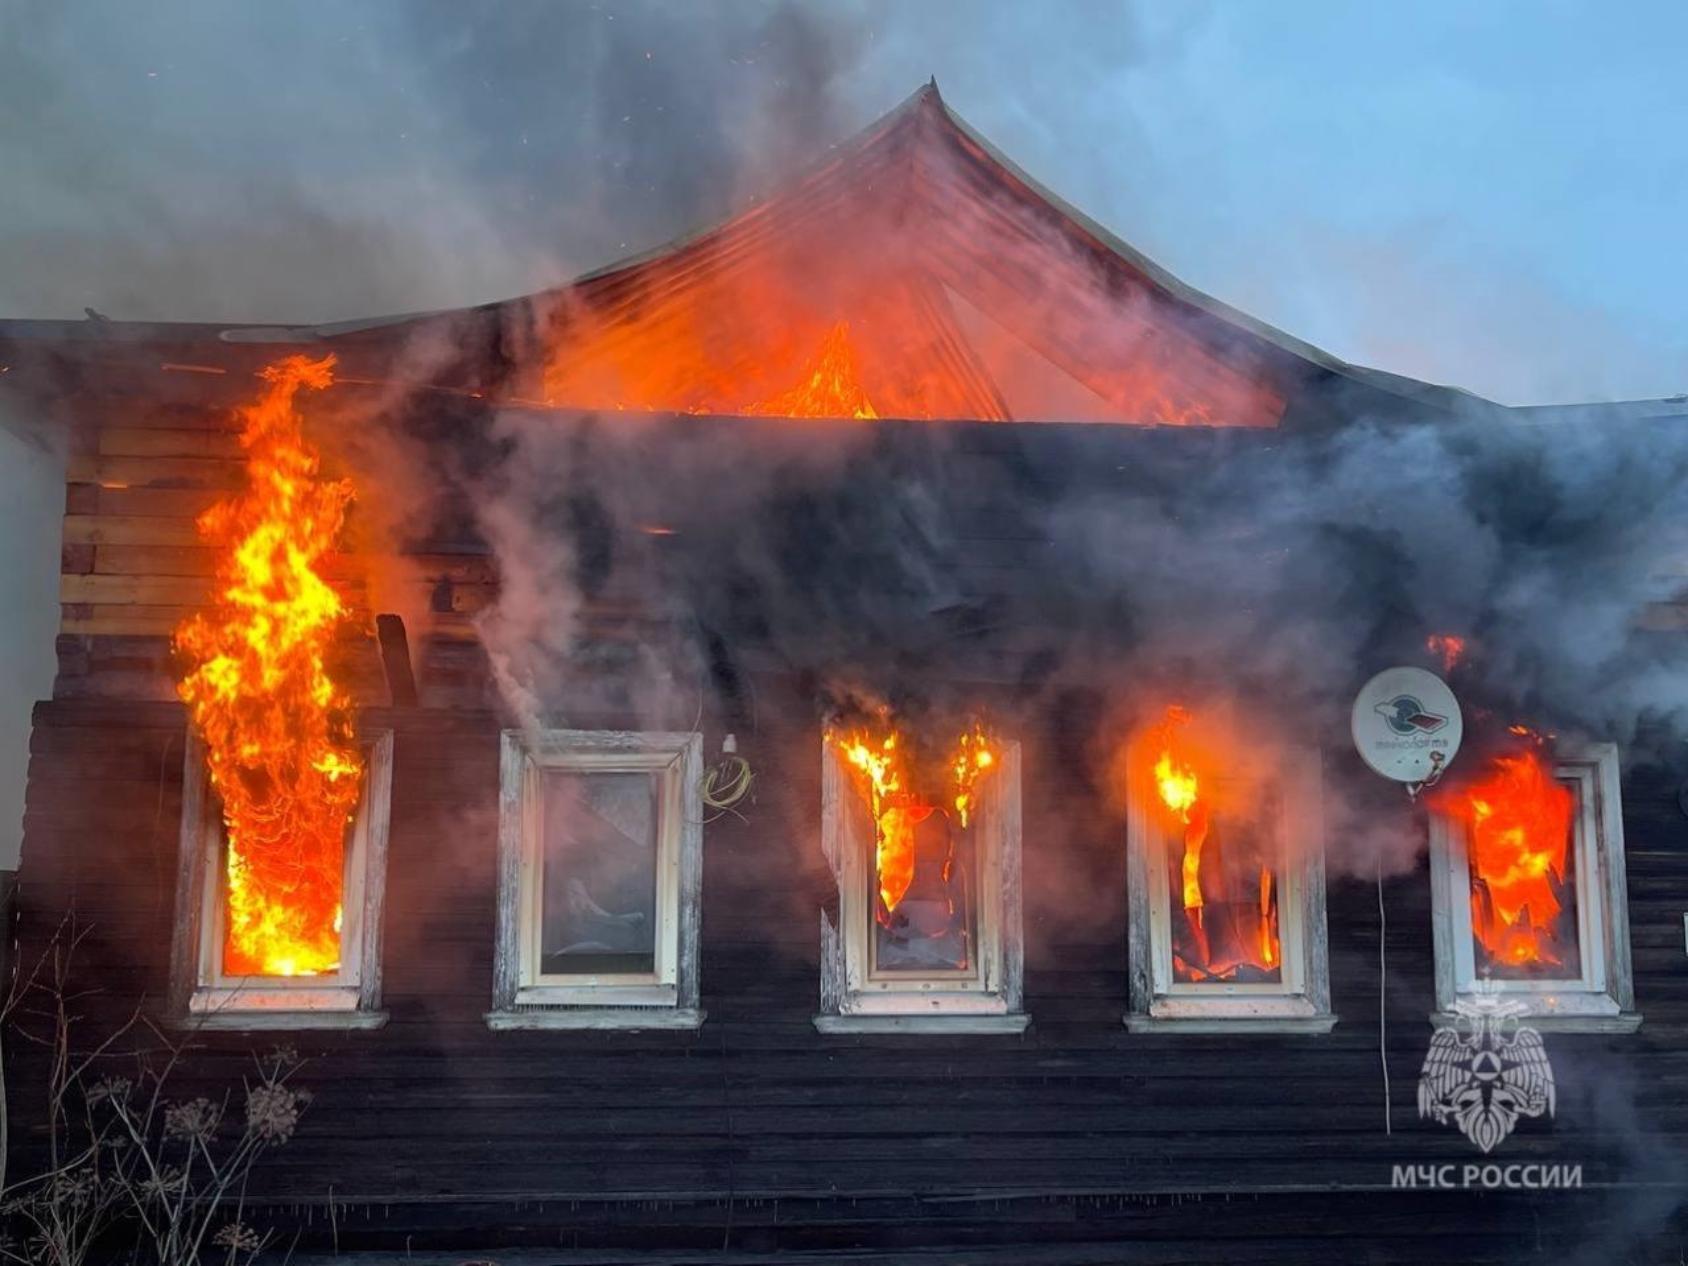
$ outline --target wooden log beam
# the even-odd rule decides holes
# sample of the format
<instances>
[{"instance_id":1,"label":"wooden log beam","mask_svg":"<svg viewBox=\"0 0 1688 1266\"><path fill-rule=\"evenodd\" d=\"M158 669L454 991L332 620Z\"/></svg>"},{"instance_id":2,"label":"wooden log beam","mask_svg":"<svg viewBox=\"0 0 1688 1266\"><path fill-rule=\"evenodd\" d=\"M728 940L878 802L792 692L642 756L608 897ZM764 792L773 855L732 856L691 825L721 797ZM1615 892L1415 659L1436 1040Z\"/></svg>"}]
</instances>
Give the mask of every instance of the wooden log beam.
<instances>
[{"instance_id":1,"label":"wooden log beam","mask_svg":"<svg viewBox=\"0 0 1688 1266\"><path fill-rule=\"evenodd\" d=\"M414 707L418 701L417 692L406 631L402 618L396 614L382 613L376 617L377 635L391 703L395 707Z\"/></svg>"}]
</instances>

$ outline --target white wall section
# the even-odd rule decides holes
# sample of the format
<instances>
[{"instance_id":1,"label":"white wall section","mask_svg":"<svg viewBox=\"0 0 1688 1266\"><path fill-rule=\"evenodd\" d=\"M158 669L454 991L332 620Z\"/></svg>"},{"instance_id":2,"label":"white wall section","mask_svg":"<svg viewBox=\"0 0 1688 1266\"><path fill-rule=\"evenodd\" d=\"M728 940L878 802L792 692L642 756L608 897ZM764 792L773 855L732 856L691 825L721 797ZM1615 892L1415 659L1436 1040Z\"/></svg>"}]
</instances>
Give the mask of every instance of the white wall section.
<instances>
[{"instance_id":1,"label":"white wall section","mask_svg":"<svg viewBox=\"0 0 1688 1266\"><path fill-rule=\"evenodd\" d=\"M55 640L60 618L59 596L60 548L65 492L65 444L57 428L29 417L17 399L0 394L0 869L15 869L19 861L32 708L36 701L50 697L56 669Z\"/></svg>"}]
</instances>

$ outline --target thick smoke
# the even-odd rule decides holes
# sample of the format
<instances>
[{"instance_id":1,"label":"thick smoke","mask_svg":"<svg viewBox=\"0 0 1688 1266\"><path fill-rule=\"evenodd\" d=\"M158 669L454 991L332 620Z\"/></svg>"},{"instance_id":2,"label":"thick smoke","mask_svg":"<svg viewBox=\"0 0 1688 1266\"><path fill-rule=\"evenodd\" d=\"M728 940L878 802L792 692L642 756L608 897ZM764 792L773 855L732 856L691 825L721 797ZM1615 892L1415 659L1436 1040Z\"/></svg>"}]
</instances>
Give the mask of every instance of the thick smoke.
<instances>
[{"instance_id":1,"label":"thick smoke","mask_svg":"<svg viewBox=\"0 0 1688 1266\"><path fill-rule=\"evenodd\" d=\"M910 713L958 714L989 698L1009 728L1026 727L1062 691L1087 688L1124 710L1097 722L1093 758L1104 769L1128 735L1170 703L1234 708L1258 743L1297 741L1346 753L1347 707L1366 675L1396 662L1440 667L1424 642L1435 631L1463 636L1469 650L1450 675L1466 706L1473 747L1514 721L1561 734L1620 741L1628 754L1655 754L1688 716L1688 685L1676 639L1646 632L1647 607L1672 592L1668 570L1688 514L1688 444L1664 428L1591 417L1546 425L1484 419L1363 422L1323 437L1241 439L1222 448L1170 433L1124 433L1114 448L1133 463L1128 476L1077 478L1029 521L1041 539L1033 563L1009 572L989 604L958 580L981 549L941 502L946 466L965 460L954 436L923 437L887 459L868 430L813 429L801 458L760 460L711 438L634 437L613 417L588 441L536 414L526 420L508 491L481 511L507 575L507 597L482 629L501 676L544 694L570 658L584 540L601 553L599 586L627 585L648 604L673 602L781 672L815 681L820 697L848 710L864 695ZM1348 799L1340 776L1327 784L1333 867L1362 875L1410 868L1423 836ZM680 535L644 539L638 527L665 513ZM668 561L655 571L640 549L654 540ZM519 688L505 695L519 716L530 711Z\"/></svg>"},{"instance_id":2,"label":"thick smoke","mask_svg":"<svg viewBox=\"0 0 1688 1266\"><path fill-rule=\"evenodd\" d=\"M1679 641L1646 632L1649 605L1670 596L1688 515L1688 445L1670 428L1596 406L1537 421L1450 394L1423 405L1335 377L1314 387L1337 426L1314 431L1050 430L1036 440L941 426L860 427L826 423L722 424L501 411L491 429L502 456L466 490L505 578L502 598L478 623L507 711L529 726L578 695L581 610L604 594L693 622L681 655L644 647L651 687L641 719L678 716L673 681L701 716L723 654L808 683L822 713L857 710L863 696L946 727L987 701L1005 732L1036 732L1051 701L1081 689L1108 701L1087 744L1096 784L1103 787L1129 736L1174 702L1262 720L1247 727L1255 744L1317 746L1334 755L1325 798L1331 869L1364 876L1410 870L1424 845L1410 815L1379 811L1377 780L1345 767L1348 704L1367 675L1397 662L1437 665L1425 642L1432 633L1463 638L1467 652L1452 672L1473 732L1468 766L1507 724L1622 742L1628 755L1658 755L1688 711ZM1094 353L1119 374L1147 354L1144 327L1184 320L1173 310L1111 300L1109 284L1074 250L1059 287L1026 296L1034 325L1058 323L1062 302L1082 311ZM1023 246L979 218L995 266L1034 275L1061 242ZM1177 384L1200 398L1200 378Z\"/></svg>"},{"instance_id":3,"label":"thick smoke","mask_svg":"<svg viewBox=\"0 0 1688 1266\"><path fill-rule=\"evenodd\" d=\"M1216 462L1182 460L1139 475L1152 491L1095 494L1062 504L1051 514L1050 534L1074 564L1044 594L1084 634L1091 671L1127 697L1219 685L1252 703L1263 735L1295 736L1345 752L1348 703L1366 675L1398 661L1442 669L1424 643L1436 631L1466 638L1467 657L1451 671L1472 735L1464 765L1478 762L1485 738L1511 724L1624 743L1627 755L1655 755L1688 713L1688 686L1680 647L1643 629L1649 604L1669 596L1688 503L1688 445L1669 429L1592 414L1547 425L1498 420L1363 422L1325 437L1284 441ZM1423 838L1351 801L1369 787L1327 781L1331 865L1363 874L1408 868ZM1129 644L1110 645L1109 624L1130 630Z\"/></svg>"},{"instance_id":4,"label":"thick smoke","mask_svg":"<svg viewBox=\"0 0 1688 1266\"><path fill-rule=\"evenodd\" d=\"M671 600L653 585L627 583L642 535L639 524L616 525L607 516L603 501L574 476L578 441L543 417L511 411L497 414L490 435L503 457L466 481L477 527L498 560L500 583L495 603L475 616L476 633L485 651L497 695L513 724L531 734L545 728L592 728L595 718L615 716L617 726L656 731L696 728L704 705L695 643L668 635L663 626L673 612ZM606 644L591 623L595 605L630 635Z\"/></svg>"},{"instance_id":5,"label":"thick smoke","mask_svg":"<svg viewBox=\"0 0 1688 1266\"><path fill-rule=\"evenodd\" d=\"M1647 15L1591 15L1535 25L1526 48L1509 17L1421 7L1367 21L1337 12L1286 15L1240 7L878 0L582 3L368 1L347 12L181 0L147 6L15 0L0 15L0 314L78 318L87 306L118 319L313 322L455 306L527 293L709 223L880 113L932 74L965 115L1045 182L1188 278L1345 355L1514 401L1664 395L1688 386L1672 273L1674 230L1656 174L1681 167L1661 81L1646 72L1608 76L1586 55L1577 20L1608 50L1629 40L1666 48ZM1400 102L1483 102L1483 128L1460 123L1450 152L1440 116ZM1576 182L1545 201L1531 182L1556 165ZM1573 291L1598 276L1597 304ZM1471 54L1455 66L1439 54L1457 45ZM1623 310L1629 294L1660 315ZM1330 120L1365 129L1365 145Z\"/></svg>"},{"instance_id":6,"label":"thick smoke","mask_svg":"<svg viewBox=\"0 0 1688 1266\"><path fill-rule=\"evenodd\" d=\"M1645 714L1679 720L1688 699L1673 653L1638 628L1648 603L1670 596L1672 563L1682 545L1688 448L1670 427L1633 423L1595 411L1559 422L1536 424L1506 420L1361 422L1325 437L1251 446L1259 451L1210 462L1184 460L1141 475L1154 491L1098 494L1065 502L1050 514L1050 537L1068 548L1090 581L1080 593L1117 595L1147 648L1132 670L1223 664L1233 680L1314 706L1337 707L1355 667L1424 652L1425 634L1442 631L1471 639L1469 680L1485 705L1627 741Z\"/></svg>"},{"instance_id":7,"label":"thick smoke","mask_svg":"<svg viewBox=\"0 0 1688 1266\"><path fill-rule=\"evenodd\" d=\"M1441 631L1470 639L1455 685L1486 716L1633 742L1644 719L1677 720L1685 693L1673 654L1638 630L1682 512L1684 447L1669 434L1600 414L1535 425L1481 413L1453 421L1336 403L1359 421L1325 437L1217 443L1208 454L1154 438L1131 451L1116 481L1055 471L1011 530L1024 540L1007 593L982 602L969 575L978 527L958 521L945 487L974 477L968 440L933 434L888 452L874 433L822 428L783 455L749 462L679 434L616 440L612 418L587 442L539 414L501 413L489 428L499 461L396 479L430 501L430 474L455 487L499 561L501 596L476 622L506 713L521 726L559 722L583 677L637 678L625 661L580 665L585 611L610 599L694 622L680 650L631 649L647 670L636 710L645 723L682 724L701 711L723 647L762 646L760 667L813 680L823 709L863 691L910 711L955 714L986 693L1015 729L1076 683L1128 705L1096 721L1090 746L1099 784L1123 737L1167 702L1205 693L1227 706L1269 713L1326 749L1342 747L1346 702L1365 673L1392 662L1426 661L1424 636ZM368 17L393 46L390 86L416 110L418 204L449 209L416 217L407 250L361 258L332 234L317 244L322 268L359 289L358 311L462 299L383 290L418 274L409 245L436 259L442 224L464 243L455 260L501 249L450 207L499 205L517 240L532 242L542 220L568 248L511 254L509 279L481 293L512 293L708 222L843 137L870 112L856 96L901 59L932 17L886 27L878 10L745 6L700 26L662 5L543 10L495 25L453 6ZM1361 873L1409 866L1419 843L1412 831L1346 828L1378 817L1344 798L1339 782L1330 800L1337 865ZM1145 70L1190 35L1122 21L1077 59ZM1100 278L1093 289L1062 288L1035 303L1084 302L1100 325L1111 294ZM205 277L236 277L226 296L263 293L211 255ZM1025 91L1051 119L1064 109L1043 81ZM29 55L50 65L54 19ZM359 229L356 199L326 223ZM286 201L254 223L301 221ZM1012 671L984 661L1012 642ZM1016 29L1017 18L997 14L983 29ZM678 539L648 534L683 522Z\"/></svg>"},{"instance_id":8,"label":"thick smoke","mask_svg":"<svg viewBox=\"0 0 1688 1266\"><path fill-rule=\"evenodd\" d=\"M141 15L101 5L79 10L25 0L0 16L0 155L10 175L0 188L0 247L8 263L0 288L0 312L9 317L81 317L86 306L115 319L299 323L358 319L464 305L528 293L720 218L811 144L821 148L866 120L859 109L834 118L833 81L853 63L862 30L852 15L763 2L700 9L684 4L415 3L378 1L329 18L303 10L215 6L187 0Z\"/></svg>"}]
</instances>

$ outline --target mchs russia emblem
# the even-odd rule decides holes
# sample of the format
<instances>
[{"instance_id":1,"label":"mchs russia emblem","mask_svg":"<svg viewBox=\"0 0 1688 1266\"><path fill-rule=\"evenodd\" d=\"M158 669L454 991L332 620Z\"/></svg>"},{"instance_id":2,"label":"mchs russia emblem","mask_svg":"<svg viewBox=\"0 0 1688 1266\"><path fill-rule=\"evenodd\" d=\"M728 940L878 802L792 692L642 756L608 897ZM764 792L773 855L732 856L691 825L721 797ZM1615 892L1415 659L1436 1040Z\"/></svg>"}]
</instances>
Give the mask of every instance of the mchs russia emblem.
<instances>
[{"instance_id":1,"label":"mchs russia emblem","mask_svg":"<svg viewBox=\"0 0 1688 1266\"><path fill-rule=\"evenodd\" d=\"M1540 1033L1516 1022L1524 1007L1517 1001L1505 1001L1493 994L1480 994L1474 999L1455 1002L1456 1025L1435 1030L1421 1072L1418 1093L1419 1115L1443 1124L1451 1121L1486 1154L1508 1137L1521 1117L1554 1116L1555 1082Z\"/></svg>"}]
</instances>

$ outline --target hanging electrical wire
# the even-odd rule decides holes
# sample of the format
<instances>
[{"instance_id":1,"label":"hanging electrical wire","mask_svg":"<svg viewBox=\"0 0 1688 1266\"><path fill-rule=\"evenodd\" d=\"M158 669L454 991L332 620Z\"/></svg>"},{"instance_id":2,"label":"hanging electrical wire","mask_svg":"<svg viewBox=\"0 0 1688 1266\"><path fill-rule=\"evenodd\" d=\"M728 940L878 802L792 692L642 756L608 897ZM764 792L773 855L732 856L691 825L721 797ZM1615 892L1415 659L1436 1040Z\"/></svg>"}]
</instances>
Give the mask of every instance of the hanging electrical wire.
<instances>
[{"instance_id":1,"label":"hanging electrical wire","mask_svg":"<svg viewBox=\"0 0 1688 1266\"><path fill-rule=\"evenodd\" d=\"M700 778L700 797L704 805L716 811L703 819L706 824L728 813L745 820L736 807L749 795L754 784L755 775L748 761L737 753L736 736L729 734L723 739L721 759L706 769Z\"/></svg>"}]
</instances>

